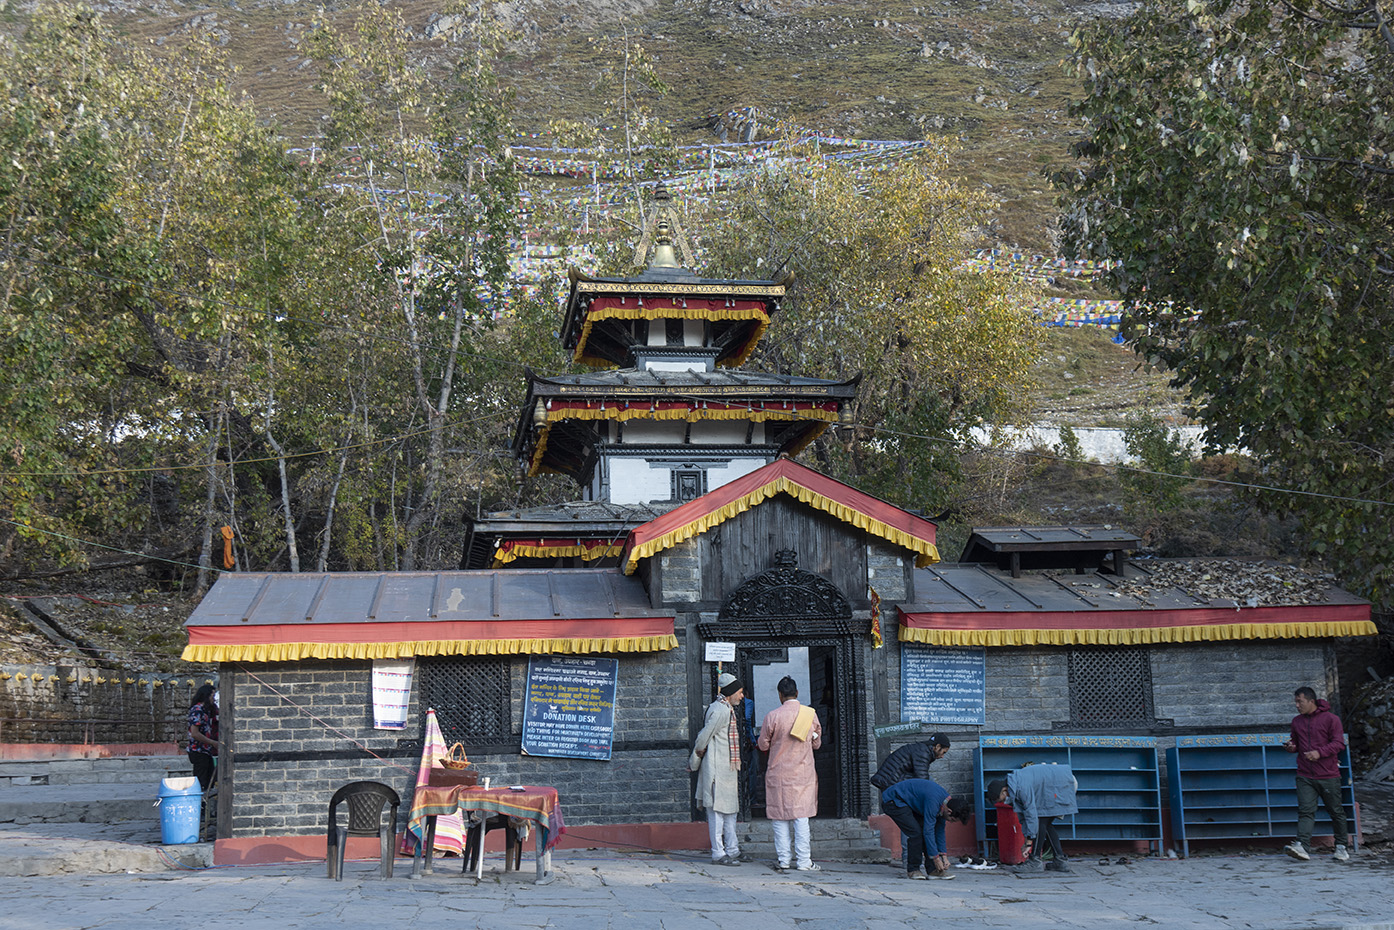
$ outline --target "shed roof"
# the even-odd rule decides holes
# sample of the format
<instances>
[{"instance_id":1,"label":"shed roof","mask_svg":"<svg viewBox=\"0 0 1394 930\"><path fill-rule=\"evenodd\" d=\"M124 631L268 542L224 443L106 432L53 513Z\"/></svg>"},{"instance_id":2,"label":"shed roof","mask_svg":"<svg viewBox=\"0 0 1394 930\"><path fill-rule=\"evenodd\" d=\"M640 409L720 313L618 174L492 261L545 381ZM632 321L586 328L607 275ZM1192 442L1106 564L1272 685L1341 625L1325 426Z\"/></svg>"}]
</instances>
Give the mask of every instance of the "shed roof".
<instances>
[{"instance_id":1,"label":"shed roof","mask_svg":"<svg viewBox=\"0 0 1394 930\"><path fill-rule=\"evenodd\" d=\"M1216 560L1160 560L1143 565L1125 562L1122 576L1104 573L1034 572L1012 577L1009 572L979 564L938 565L915 571L915 601L900 606L900 640L940 645L987 646L1115 644L1375 635L1369 603L1315 575L1300 595L1284 596L1291 584L1265 584L1268 596L1235 596L1242 586L1229 586L1230 596L1217 596L1204 585L1163 569L1175 563L1204 564ZM1281 569L1270 564L1222 562L1230 574L1249 570L1259 579Z\"/></svg>"},{"instance_id":2,"label":"shed roof","mask_svg":"<svg viewBox=\"0 0 1394 930\"><path fill-rule=\"evenodd\" d=\"M305 658L381 658L420 655L546 653L640 652L676 648L672 613L653 609L639 581L608 569L335 573L254 573L222 575L186 622L191 640L183 655L188 661L215 662L235 660L278 661Z\"/></svg>"}]
</instances>

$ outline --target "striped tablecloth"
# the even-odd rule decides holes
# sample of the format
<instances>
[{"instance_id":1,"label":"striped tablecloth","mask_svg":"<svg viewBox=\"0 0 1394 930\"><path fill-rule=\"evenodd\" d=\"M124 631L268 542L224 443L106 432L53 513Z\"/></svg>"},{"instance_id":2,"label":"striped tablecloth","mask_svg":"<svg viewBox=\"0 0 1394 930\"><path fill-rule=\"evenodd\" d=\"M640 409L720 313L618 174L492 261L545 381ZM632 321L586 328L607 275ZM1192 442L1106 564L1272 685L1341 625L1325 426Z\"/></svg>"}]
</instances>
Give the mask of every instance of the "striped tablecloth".
<instances>
[{"instance_id":1,"label":"striped tablecloth","mask_svg":"<svg viewBox=\"0 0 1394 930\"><path fill-rule=\"evenodd\" d=\"M544 850L551 850L565 830L558 792L554 787L523 786L521 791L508 787L439 787L421 786L416 789L409 824L418 835L424 835L424 823L427 817L448 814L456 811L496 813L531 822L544 832Z\"/></svg>"}]
</instances>

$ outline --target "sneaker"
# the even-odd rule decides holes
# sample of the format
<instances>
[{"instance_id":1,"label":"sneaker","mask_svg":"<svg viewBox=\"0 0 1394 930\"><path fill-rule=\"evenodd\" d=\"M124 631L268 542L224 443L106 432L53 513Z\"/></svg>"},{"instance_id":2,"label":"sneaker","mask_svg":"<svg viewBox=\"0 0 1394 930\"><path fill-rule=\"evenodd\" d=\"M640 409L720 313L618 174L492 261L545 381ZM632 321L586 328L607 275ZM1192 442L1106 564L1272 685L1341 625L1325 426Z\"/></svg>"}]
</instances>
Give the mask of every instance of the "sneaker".
<instances>
[{"instance_id":1,"label":"sneaker","mask_svg":"<svg viewBox=\"0 0 1394 930\"><path fill-rule=\"evenodd\" d=\"M1335 845L1335 850L1332 857L1337 861L1345 861L1349 860L1350 856L1345 845Z\"/></svg>"},{"instance_id":2,"label":"sneaker","mask_svg":"<svg viewBox=\"0 0 1394 930\"><path fill-rule=\"evenodd\" d=\"M1044 864L1042 860L1033 858L1029 858L1022 863L1014 867L1014 871L1018 873L1036 873L1044 870Z\"/></svg>"},{"instance_id":3,"label":"sneaker","mask_svg":"<svg viewBox=\"0 0 1394 930\"><path fill-rule=\"evenodd\" d=\"M1050 871L1068 873L1072 871L1069 866L1067 861L1063 859L1055 859L1046 863L1044 867L1045 871Z\"/></svg>"},{"instance_id":4,"label":"sneaker","mask_svg":"<svg viewBox=\"0 0 1394 930\"><path fill-rule=\"evenodd\" d=\"M918 870L914 871L910 871L906 873L906 878L912 880L927 880L928 876L923 871Z\"/></svg>"},{"instance_id":5,"label":"sneaker","mask_svg":"<svg viewBox=\"0 0 1394 930\"><path fill-rule=\"evenodd\" d=\"M821 867L816 863L810 863L807 865L801 865L797 866L796 870L801 871L821 871Z\"/></svg>"},{"instance_id":6,"label":"sneaker","mask_svg":"<svg viewBox=\"0 0 1394 930\"><path fill-rule=\"evenodd\" d=\"M735 855L730 857L737 862L742 863L747 863L753 860L749 853L745 852L740 852Z\"/></svg>"},{"instance_id":7,"label":"sneaker","mask_svg":"<svg viewBox=\"0 0 1394 930\"><path fill-rule=\"evenodd\" d=\"M793 867L789 864L776 861L773 865L773 868L777 871L788 871Z\"/></svg>"},{"instance_id":8,"label":"sneaker","mask_svg":"<svg viewBox=\"0 0 1394 930\"><path fill-rule=\"evenodd\" d=\"M738 866L739 862L734 858L730 856L722 856L721 858L713 860L713 865L730 866Z\"/></svg>"},{"instance_id":9,"label":"sneaker","mask_svg":"<svg viewBox=\"0 0 1394 930\"><path fill-rule=\"evenodd\" d=\"M928 873L928 878L937 879L950 880L956 877L948 870L933 870Z\"/></svg>"},{"instance_id":10,"label":"sneaker","mask_svg":"<svg viewBox=\"0 0 1394 930\"><path fill-rule=\"evenodd\" d=\"M1292 858L1302 861L1307 861L1310 857L1308 852L1304 847L1302 843L1294 841L1283 848L1283 851Z\"/></svg>"}]
</instances>

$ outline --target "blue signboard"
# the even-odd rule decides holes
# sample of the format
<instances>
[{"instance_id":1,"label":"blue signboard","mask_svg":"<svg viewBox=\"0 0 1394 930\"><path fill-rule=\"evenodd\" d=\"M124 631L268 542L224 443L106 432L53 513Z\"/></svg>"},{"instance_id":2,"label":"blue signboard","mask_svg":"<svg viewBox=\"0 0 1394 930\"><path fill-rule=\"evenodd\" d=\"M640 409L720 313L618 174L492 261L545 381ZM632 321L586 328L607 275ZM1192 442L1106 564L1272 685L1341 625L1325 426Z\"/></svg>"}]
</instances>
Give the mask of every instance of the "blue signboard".
<instances>
[{"instance_id":1,"label":"blue signboard","mask_svg":"<svg viewBox=\"0 0 1394 930\"><path fill-rule=\"evenodd\" d=\"M532 657L529 662L522 737L522 752L529 755L610 760L613 741L618 660L610 658Z\"/></svg>"},{"instance_id":2,"label":"blue signboard","mask_svg":"<svg viewBox=\"0 0 1394 930\"><path fill-rule=\"evenodd\" d=\"M981 648L954 648L925 646L911 643L901 643L901 721L917 721L927 724L952 724L981 726L985 724L985 650Z\"/></svg>"}]
</instances>

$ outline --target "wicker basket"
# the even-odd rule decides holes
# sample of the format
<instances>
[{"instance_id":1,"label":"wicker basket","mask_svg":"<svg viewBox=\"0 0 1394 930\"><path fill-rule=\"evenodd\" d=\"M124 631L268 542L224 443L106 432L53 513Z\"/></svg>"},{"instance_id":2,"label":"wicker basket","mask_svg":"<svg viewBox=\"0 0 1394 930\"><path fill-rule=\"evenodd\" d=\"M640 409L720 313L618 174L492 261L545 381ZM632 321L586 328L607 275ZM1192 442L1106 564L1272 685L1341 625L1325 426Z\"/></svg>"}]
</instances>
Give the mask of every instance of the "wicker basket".
<instances>
[{"instance_id":1,"label":"wicker basket","mask_svg":"<svg viewBox=\"0 0 1394 930\"><path fill-rule=\"evenodd\" d=\"M457 741L450 749L446 756L438 761L442 767L452 770L462 770L470 765L463 744Z\"/></svg>"}]
</instances>

